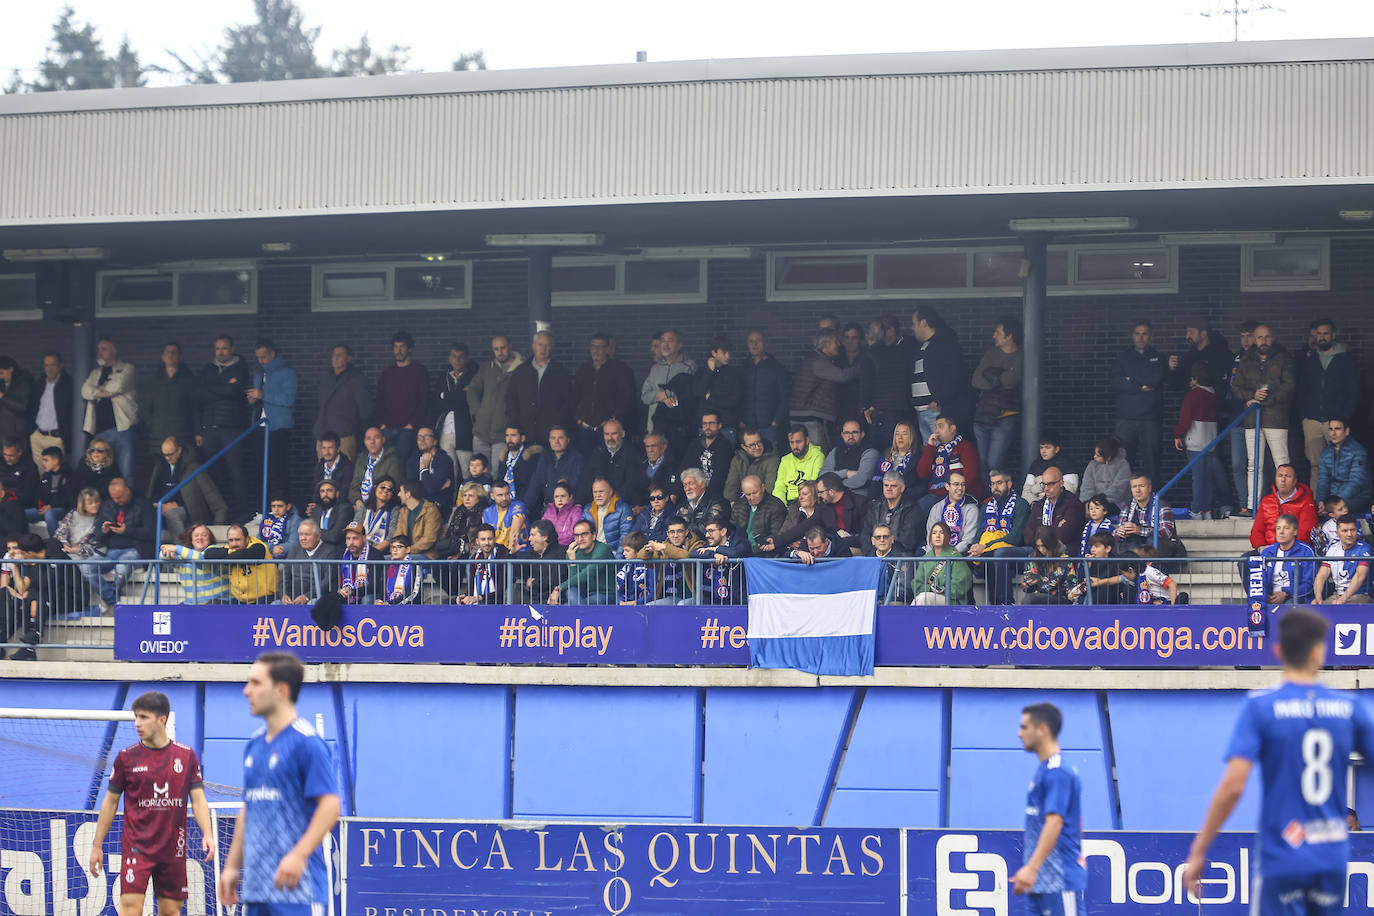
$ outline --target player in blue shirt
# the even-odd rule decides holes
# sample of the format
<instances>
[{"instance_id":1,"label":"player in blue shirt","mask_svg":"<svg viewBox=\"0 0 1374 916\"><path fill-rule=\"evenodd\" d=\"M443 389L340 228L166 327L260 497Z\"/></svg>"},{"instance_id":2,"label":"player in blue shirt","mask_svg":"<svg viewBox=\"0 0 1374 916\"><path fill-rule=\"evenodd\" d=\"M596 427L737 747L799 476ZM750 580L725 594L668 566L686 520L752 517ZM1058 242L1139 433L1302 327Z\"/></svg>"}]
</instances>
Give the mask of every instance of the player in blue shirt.
<instances>
[{"instance_id":1,"label":"player in blue shirt","mask_svg":"<svg viewBox=\"0 0 1374 916\"><path fill-rule=\"evenodd\" d=\"M1027 894L1027 912L1035 916L1083 916L1087 875L1081 852L1082 812L1080 779L1076 771L1063 762L1057 737L1062 726L1062 713L1050 703L1038 703L1023 708L1018 734L1025 750L1038 756L1040 763L1031 782L1027 800L1025 833L1023 847L1024 865L1013 875L1012 888L1017 895Z\"/></svg>"},{"instance_id":2,"label":"player in blue shirt","mask_svg":"<svg viewBox=\"0 0 1374 916\"><path fill-rule=\"evenodd\" d=\"M332 756L327 745L309 724L297 718L296 704L305 672L300 661L288 652L263 653L252 666L244 689L252 714L264 718L266 725L250 739L244 758L244 797L218 887L219 901L228 906L244 899L244 916L309 916L322 911L330 892L321 843L339 819L340 803ZM244 888L238 889L241 868Z\"/></svg>"},{"instance_id":3,"label":"player in blue shirt","mask_svg":"<svg viewBox=\"0 0 1374 916\"><path fill-rule=\"evenodd\" d=\"M1228 749L1226 770L1207 811L1202 828L1191 846L1184 877L1191 894L1198 897L1211 843L1241 797L1254 763L1259 762L1263 792L1258 839L1258 862L1251 899L1261 916L1335 916L1343 911L1349 848L1346 817L1346 780L1350 753L1357 749L1369 759L1374 752L1374 721L1358 698L1320 686L1316 678L1325 658L1327 623L1323 616L1298 608L1280 619L1278 653L1284 667L1284 680L1279 687L1251 695L1244 704Z\"/></svg>"}]
</instances>

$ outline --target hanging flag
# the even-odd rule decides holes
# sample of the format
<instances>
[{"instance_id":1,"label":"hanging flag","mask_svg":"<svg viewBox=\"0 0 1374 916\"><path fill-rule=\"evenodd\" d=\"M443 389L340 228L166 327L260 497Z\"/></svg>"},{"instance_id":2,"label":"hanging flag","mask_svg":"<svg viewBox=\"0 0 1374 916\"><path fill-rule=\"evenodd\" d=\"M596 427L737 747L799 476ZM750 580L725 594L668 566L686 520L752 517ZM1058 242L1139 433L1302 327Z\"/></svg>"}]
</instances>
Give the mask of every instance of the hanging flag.
<instances>
[{"instance_id":1,"label":"hanging flag","mask_svg":"<svg viewBox=\"0 0 1374 916\"><path fill-rule=\"evenodd\" d=\"M748 588L748 638L751 667L796 669L824 675L872 675L874 664L874 623L878 592L884 571L883 560L876 558L850 558L807 565L767 559L744 559Z\"/></svg>"}]
</instances>

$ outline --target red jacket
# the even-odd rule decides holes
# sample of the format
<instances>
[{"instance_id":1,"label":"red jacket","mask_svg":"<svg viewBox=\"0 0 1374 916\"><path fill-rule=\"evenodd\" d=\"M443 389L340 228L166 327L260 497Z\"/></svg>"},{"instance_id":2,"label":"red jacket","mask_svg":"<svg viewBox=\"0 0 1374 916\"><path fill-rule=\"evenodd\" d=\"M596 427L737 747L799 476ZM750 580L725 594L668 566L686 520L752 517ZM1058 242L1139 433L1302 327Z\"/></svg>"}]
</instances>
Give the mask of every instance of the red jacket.
<instances>
[{"instance_id":1,"label":"red jacket","mask_svg":"<svg viewBox=\"0 0 1374 916\"><path fill-rule=\"evenodd\" d=\"M1275 487L1263 497L1256 511L1250 534L1250 543L1257 549L1275 543L1275 523L1281 514L1295 514L1298 519L1298 539L1311 544L1313 531L1319 526L1315 504L1311 490L1304 483L1298 483L1292 496L1281 504Z\"/></svg>"},{"instance_id":2,"label":"red jacket","mask_svg":"<svg viewBox=\"0 0 1374 916\"><path fill-rule=\"evenodd\" d=\"M981 500L985 495L981 479L979 455L975 444L970 437L964 437L954 449L949 459L951 469L960 469L966 476L967 494ZM930 494L942 497L946 496L946 488L943 481L937 482L931 479L938 447L927 444L922 452L917 469L917 475L931 482Z\"/></svg>"}]
</instances>

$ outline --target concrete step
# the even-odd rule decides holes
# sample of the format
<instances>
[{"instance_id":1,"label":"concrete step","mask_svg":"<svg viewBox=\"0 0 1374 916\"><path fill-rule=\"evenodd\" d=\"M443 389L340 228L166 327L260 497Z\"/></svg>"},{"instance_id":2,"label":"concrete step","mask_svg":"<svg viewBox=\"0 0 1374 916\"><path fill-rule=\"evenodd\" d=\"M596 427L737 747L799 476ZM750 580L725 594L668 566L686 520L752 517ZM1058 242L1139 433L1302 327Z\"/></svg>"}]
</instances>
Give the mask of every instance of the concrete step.
<instances>
[{"instance_id":1,"label":"concrete step","mask_svg":"<svg viewBox=\"0 0 1374 916\"><path fill-rule=\"evenodd\" d=\"M1201 536L1234 537L1242 536L1248 539L1252 518L1234 516L1223 520L1201 521L1182 519L1175 522L1179 536L1185 539Z\"/></svg>"}]
</instances>

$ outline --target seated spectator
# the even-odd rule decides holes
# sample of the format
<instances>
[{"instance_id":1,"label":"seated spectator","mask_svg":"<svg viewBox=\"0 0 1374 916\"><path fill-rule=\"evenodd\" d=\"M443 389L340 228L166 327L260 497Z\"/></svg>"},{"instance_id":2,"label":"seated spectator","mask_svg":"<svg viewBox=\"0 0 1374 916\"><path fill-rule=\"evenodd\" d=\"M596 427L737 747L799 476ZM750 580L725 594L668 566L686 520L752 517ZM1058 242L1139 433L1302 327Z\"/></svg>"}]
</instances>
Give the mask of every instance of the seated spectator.
<instances>
[{"instance_id":1,"label":"seated spectator","mask_svg":"<svg viewBox=\"0 0 1374 916\"><path fill-rule=\"evenodd\" d=\"M733 450L744 398L744 375L738 367L731 364L731 348L728 338L721 333L712 338L710 346L710 355L704 366L697 369L694 381L694 397L700 409L713 411L717 414L721 427L721 435L728 439Z\"/></svg>"},{"instance_id":2,"label":"seated spectator","mask_svg":"<svg viewBox=\"0 0 1374 916\"><path fill-rule=\"evenodd\" d=\"M874 557L885 560L884 579L880 587L880 603L891 604L904 604L910 601L910 571L905 563L901 562L903 556L894 549L894 536L890 528L884 525L878 525L872 530L869 546L864 549L863 556Z\"/></svg>"},{"instance_id":3,"label":"seated spectator","mask_svg":"<svg viewBox=\"0 0 1374 916\"><path fill-rule=\"evenodd\" d=\"M229 575L230 593L236 603L253 604L271 602L276 596L277 572L275 564L263 562L269 555L266 545L259 539L250 535L246 527L239 524L229 525L226 538L227 553L225 559L229 561Z\"/></svg>"},{"instance_id":4,"label":"seated spectator","mask_svg":"<svg viewBox=\"0 0 1374 916\"><path fill-rule=\"evenodd\" d=\"M564 481L554 487L552 499L545 508L542 519L549 522L554 528L556 533L556 541L559 546L565 548L572 544L573 530L575 524L583 518L583 508L573 503L571 486ZM642 517L648 517L647 513L641 513ZM542 594L548 594L546 589Z\"/></svg>"},{"instance_id":5,"label":"seated spectator","mask_svg":"<svg viewBox=\"0 0 1374 916\"><path fill-rule=\"evenodd\" d=\"M192 477L200 466L183 443L172 436L161 441L160 457L149 480L147 491L148 501L155 503L180 485L180 489L162 504L163 532L169 539L177 539L188 526L196 524L224 525L228 522L229 510L212 477L207 472Z\"/></svg>"},{"instance_id":6,"label":"seated spectator","mask_svg":"<svg viewBox=\"0 0 1374 916\"><path fill-rule=\"evenodd\" d=\"M418 603L424 570L411 550L409 539L403 534L397 534L389 544L390 560L386 567L385 580L382 592L385 598L379 597L373 603L391 605Z\"/></svg>"},{"instance_id":7,"label":"seated spectator","mask_svg":"<svg viewBox=\"0 0 1374 916\"><path fill-rule=\"evenodd\" d=\"M1020 579L1021 604L1071 604L1086 591L1078 565L1068 559L1066 552L1054 529L1047 525L1039 525L1036 529L1033 541L1034 558Z\"/></svg>"},{"instance_id":8,"label":"seated spectator","mask_svg":"<svg viewBox=\"0 0 1374 916\"><path fill-rule=\"evenodd\" d=\"M742 496L742 480L751 475L759 478L762 482L765 492L773 494L776 484L781 457L766 438L754 427L743 427L739 434L740 444L732 458L726 480L725 496L733 502Z\"/></svg>"},{"instance_id":9,"label":"seated spectator","mask_svg":"<svg viewBox=\"0 0 1374 916\"><path fill-rule=\"evenodd\" d=\"M473 533L473 547L468 559L475 561L467 566L469 588L467 594L458 597L458 603L467 605L478 604L504 604L505 586L505 570L493 561L509 559L511 553L498 542L498 532L494 526L485 523L478 526Z\"/></svg>"},{"instance_id":10,"label":"seated spectator","mask_svg":"<svg viewBox=\"0 0 1374 916\"><path fill-rule=\"evenodd\" d=\"M694 559L711 561L702 571L703 583L702 603L718 605L731 604L743 599L743 572L736 560L749 554L750 548L742 537L731 531L729 523L713 520L706 524L706 543L691 552Z\"/></svg>"},{"instance_id":11,"label":"seated spectator","mask_svg":"<svg viewBox=\"0 0 1374 916\"><path fill-rule=\"evenodd\" d=\"M0 575L0 589L3 593L6 612L3 617L4 631L0 637L6 641L19 624L24 626L20 641L26 645L15 653L15 660L37 661L34 648L41 640L45 621L53 616L53 603L56 597L55 583L33 562L44 558L45 550L43 538L27 531L18 538L8 556L19 562L6 563Z\"/></svg>"},{"instance_id":12,"label":"seated spectator","mask_svg":"<svg viewBox=\"0 0 1374 916\"><path fill-rule=\"evenodd\" d=\"M399 506L396 514L395 531L398 535L405 535L410 553L436 559L433 549L441 533L442 522L440 513L434 503L422 497L423 484L413 479L401 483L399 493Z\"/></svg>"},{"instance_id":13,"label":"seated spectator","mask_svg":"<svg viewBox=\"0 0 1374 916\"><path fill-rule=\"evenodd\" d=\"M134 568L133 560L152 557L154 534L153 510L150 504L133 493L122 478L114 478L109 485L109 497L102 505L97 517L97 533L93 542L96 554L104 556L104 561L82 564L82 573L98 595L99 606L102 615L110 612ZM113 567L114 582L105 581L104 574Z\"/></svg>"},{"instance_id":14,"label":"seated spectator","mask_svg":"<svg viewBox=\"0 0 1374 916\"><path fill-rule=\"evenodd\" d=\"M23 439L5 440L0 450L0 481L26 512L29 521L37 521L40 516L37 511L39 484L39 471L33 460L25 460L24 453L25 444Z\"/></svg>"},{"instance_id":15,"label":"seated spectator","mask_svg":"<svg viewBox=\"0 0 1374 916\"><path fill-rule=\"evenodd\" d=\"M1130 466L1120 440L1113 436L1106 436L1095 445L1093 457L1085 469L1077 489L1077 493L1087 496L1102 494L1115 506L1124 505L1130 498ZM1044 453L1044 444L1042 443L1042 456Z\"/></svg>"},{"instance_id":16,"label":"seated spectator","mask_svg":"<svg viewBox=\"0 0 1374 916\"><path fill-rule=\"evenodd\" d=\"M386 441L381 430L376 427L369 427L364 434L364 450L355 462L353 476L349 492L351 504L358 510L371 495L374 485L383 478L390 478L393 482L403 474L404 466L396 451Z\"/></svg>"},{"instance_id":17,"label":"seated spectator","mask_svg":"<svg viewBox=\"0 0 1374 916\"><path fill-rule=\"evenodd\" d=\"M341 438L337 432L326 431L318 442L319 458L315 464L312 473L312 485L317 486L321 480L330 480L340 492L347 492L352 486L355 465L341 449Z\"/></svg>"},{"instance_id":18,"label":"seated spectator","mask_svg":"<svg viewBox=\"0 0 1374 916\"><path fill-rule=\"evenodd\" d=\"M1346 502L1339 496L1328 495L1318 506L1319 527L1312 536L1311 543L1318 555L1324 555L1327 548L1339 541L1337 526L1337 519L1350 513Z\"/></svg>"},{"instance_id":19,"label":"seated spectator","mask_svg":"<svg viewBox=\"0 0 1374 916\"><path fill-rule=\"evenodd\" d=\"M416 452L407 460L406 467L407 479L419 482L424 499L434 504L441 517L446 516L453 504L455 488L455 469L451 459L439 446L433 427L422 426L416 430Z\"/></svg>"},{"instance_id":20,"label":"seated spectator","mask_svg":"<svg viewBox=\"0 0 1374 916\"><path fill-rule=\"evenodd\" d=\"M777 498L767 491L761 479L753 475L748 475L742 481L743 494L732 506L730 523L739 535L739 539L753 554L762 554L766 552L763 545L773 541L781 531L787 515L787 509Z\"/></svg>"},{"instance_id":21,"label":"seated spectator","mask_svg":"<svg viewBox=\"0 0 1374 916\"><path fill-rule=\"evenodd\" d=\"M917 563L911 581L911 587L914 592L913 605L964 605L969 603L972 586L971 564L950 559L959 556L959 552L951 542L953 535L948 525L941 520L932 525L928 535L928 545L921 561Z\"/></svg>"},{"instance_id":22,"label":"seated spectator","mask_svg":"<svg viewBox=\"0 0 1374 916\"><path fill-rule=\"evenodd\" d=\"M362 523L354 521L345 527L345 547L340 560L338 582L338 593L347 604L369 604L373 599L373 568L375 561L380 560L380 554L367 539L367 532Z\"/></svg>"},{"instance_id":23,"label":"seated spectator","mask_svg":"<svg viewBox=\"0 0 1374 916\"><path fill-rule=\"evenodd\" d=\"M493 480L490 470L490 461L484 453L474 452L468 463L468 477L466 481L476 483L482 487L484 494L489 493Z\"/></svg>"},{"instance_id":24,"label":"seated spectator","mask_svg":"<svg viewBox=\"0 0 1374 916\"><path fill-rule=\"evenodd\" d=\"M380 552L388 552L390 539L396 532L396 525L399 508L398 484L393 477L385 476L377 479L375 485L354 516L354 522L362 525L369 543Z\"/></svg>"},{"instance_id":25,"label":"seated spectator","mask_svg":"<svg viewBox=\"0 0 1374 916\"><path fill-rule=\"evenodd\" d=\"M1153 493L1152 481L1145 474L1134 474L1131 480L1132 498L1122 510L1119 523L1114 533L1118 541L1117 554L1121 555L1147 544L1154 546L1156 530L1158 534L1157 548L1161 556L1170 557L1186 556L1186 551L1177 537L1172 507Z\"/></svg>"},{"instance_id":26,"label":"seated spectator","mask_svg":"<svg viewBox=\"0 0 1374 916\"><path fill-rule=\"evenodd\" d=\"M38 507L50 536L56 529L61 520L74 505L76 493L72 485L71 474L64 465L64 454L61 448L53 445L42 450L39 460L41 470L38 495Z\"/></svg>"},{"instance_id":27,"label":"seated spectator","mask_svg":"<svg viewBox=\"0 0 1374 916\"><path fill-rule=\"evenodd\" d=\"M633 503L638 483L633 477L644 462L644 453L626 442L624 427L619 420L612 419L603 424L603 444L589 455L583 472L574 494L577 501L585 505L591 498L592 482L598 478L607 480L615 492L623 495Z\"/></svg>"},{"instance_id":28,"label":"seated spectator","mask_svg":"<svg viewBox=\"0 0 1374 916\"><path fill-rule=\"evenodd\" d=\"M663 487L653 485L646 497L647 505L638 509L629 530L644 533L648 541L661 540L666 536L667 525L676 515L676 509L671 498Z\"/></svg>"},{"instance_id":29,"label":"seated spectator","mask_svg":"<svg viewBox=\"0 0 1374 916\"><path fill-rule=\"evenodd\" d=\"M812 443L809 432L805 426L797 424L790 427L787 433L789 452L781 457L773 494L787 505L797 498L799 487L803 481L815 481L819 476L821 467L824 461L824 454L821 449Z\"/></svg>"},{"instance_id":30,"label":"seated spectator","mask_svg":"<svg viewBox=\"0 0 1374 916\"><path fill-rule=\"evenodd\" d=\"M1022 497L1033 503L1043 497L1043 474L1048 467L1053 466L1061 469L1063 486L1069 493L1076 494L1080 491L1080 477L1070 472L1067 456L1062 455L1061 440L1056 432L1046 431L1041 434L1039 446L1040 458L1031 464L1022 490ZM1122 451L1122 461L1127 456Z\"/></svg>"},{"instance_id":31,"label":"seated spectator","mask_svg":"<svg viewBox=\"0 0 1374 916\"><path fill-rule=\"evenodd\" d=\"M838 473L843 487L867 497L876 491L871 485L876 468L880 460L880 455L869 443L858 420L849 419L843 422L840 433L840 442L829 453L822 464L821 473Z\"/></svg>"},{"instance_id":32,"label":"seated spectator","mask_svg":"<svg viewBox=\"0 0 1374 916\"><path fill-rule=\"evenodd\" d=\"M282 495L275 495L270 499L268 515L260 522L258 537L267 545L270 555L279 558L285 555L290 546L295 543L301 519L293 506Z\"/></svg>"},{"instance_id":33,"label":"seated spectator","mask_svg":"<svg viewBox=\"0 0 1374 916\"><path fill-rule=\"evenodd\" d=\"M1222 466L1219 451L1215 448L1204 453L1205 448L1217 437L1218 398L1214 389L1210 367L1199 359L1192 366L1189 379L1190 390L1183 400L1177 425L1174 430L1174 446L1177 451L1186 451L1189 461L1197 460L1191 471L1192 483L1192 504L1190 508L1190 518L1212 520L1215 511L1228 499L1229 484Z\"/></svg>"},{"instance_id":34,"label":"seated spectator","mask_svg":"<svg viewBox=\"0 0 1374 916\"><path fill-rule=\"evenodd\" d=\"M930 532L936 523L943 522L948 530L951 539L950 546L959 554L966 554L969 549L980 537L982 528L981 519L982 512L978 502L966 492L968 478L965 471L953 470L945 479L945 496L929 508L925 524L925 531L928 542Z\"/></svg>"},{"instance_id":35,"label":"seated spectator","mask_svg":"<svg viewBox=\"0 0 1374 916\"><path fill-rule=\"evenodd\" d=\"M334 482L329 480L321 480L317 486L315 500L307 506L307 518L314 522L323 542L341 550L344 540L344 529L353 516L348 507L339 505L339 492Z\"/></svg>"},{"instance_id":36,"label":"seated spectator","mask_svg":"<svg viewBox=\"0 0 1374 916\"><path fill-rule=\"evenodd\" d=\"M1056 540L1061 544L1078 544L1085 522L1084 507L1075 494L1067 490L1064 472L1056 465L1049 465L1040 476L1044 495L1031 505L1023 535L1023 542L1028 545L1034 545L1037 530L1042 526L1048 526L1054 529ZM1025 555L1034 555L1032 546L1027 546Z\"/></svg>"},{"instance_id":37,"label":"seated spectator","mask_svg":"<svg viewBox=\"0 0 1374 916\"><path fill-rule=\"evenodd\" d=\"M614 571L611 565L605 562L614 559L614 553L607 544L595 538L593 523L585 519L577 523L574 533L574 544L567 549L566 555L571 564L568 569L568 575L551 591L546 604L599 605L610 603L610 596L614 594Z\"/></svg>"},{"instance_id":38,"label":"seated spectator","mask_svg":"<svg viewBox=\"0 0 1374 916\"><path fill-rule=\"evenodd\" d=\"M848 549L838 546L823 528L816 525L807 530L805 537L805 547L791 550L789 556L794 559L798 559L807 565L812 565L818 559L833 559L851 556Z\"/></svg>"},{"instance_id":39,"label":"seated spectator","mask_svg":"<svg viewBox=\"0 0 1374 916\"><path fill-rule=\"evenodd\" d=\"M206 552L215 546L217 540L209 527L203 524L197 524L180 536L178 544L165 544L160 547L163 558L189 561L176 567L183 593L181 603L192 605L200 605L224 603L229 600L230 591L226 565L212 561L216 558L213 553L208 558ZM218 553L222 556L226 552L221 549Z\"/></svg>"},{"instance_id":40,"label":"seated spectator","mask_svg":"<svg viewBox=\"0 0 1374 916\"><path fill-rule=\"evenodd\" d=\"M861 533L865 515L866 499L854 491L845 490L838 474L831 472L821 475L817 482L816 492L823 512L827 513L827 529L835 534L838 549L862 549Z\"/></svg>"},{"instance_id":41,"label":"seated spectator","mask_svg":"<svg viewBox=\"0 0 1374 916\"><path fill-rule=\"evenodd\" d=\"M1187 593L1180 593L1176 582L1154 563L1160 553L1150 545L1141 545L1133 549L1120 565L1120 571L1117 579L1125 593L1124 598L1134 598L1133 603L1140 605L1171 605L1187 603Z\"/></svg>"},{"instance_id":42,"label":"seated spectator","mask_svg":"<svg viewBox=\"0 0 1374 916\"><path fill-rule=\"evenodd\" d=\"M676 562L658 563L656 594L653 604L695 604L695 570ZM646 556L662 560L680 560L686 558L704 542L691 534L682 518L675 518L668 523L666 541L646 542Z\"/></svg>"},{"instance_id":43,"label":"seated spectator","mask_svg":"<svg viewBox=\"0 0 1374 916\"><path fill-rule=\"evenodd\" d=\"M561 482L567 485L570 495L575 489L583 473L584 460L580 452L571 446L570 432L564 426L553 426L548 435L549 448L538 455L533 472L529 479L524 501L531 515L541 515L552 502L555 487Z\"/></svg>"},{"instance_id":44,"label":"seated spectator","mask_svg":"<svg viewBox=\"0 0 1374 916\"><path fill-rule=\"evenodd\" d=\"M1351 437L1348 424L1343 419L1331 419L1326 423L1328 444L1320 452L1316 497L1320 501L1331 495L1340 496L1350 506L1368 506L1374 493L1371 483L1368 454L1365 448Z\"/></svg>"},{"instance_id":45,"label":"seated spectator","mask_svg":"<svg viewBox=\"0 0 1374 916\"><path fill-rule=\"evenodd\" d=\"M920 462L920 452L915 449L915 427L909 422L901 421L896 423L893 429L890 447L880 458L874 472L873 485L881 486L883 475L894 470L903 476L907 490L915 494L921 479L918 470Z\"/></svg>"},{"instance_id":46,"label":"seated spectator","mask_svg":"<svg viewBox=\"0 0 1374 916\"><path fill-rule=\"evenodd\" d=\"M557 533L552 522L542 519L530 526L528 546L516 555L515 559L527 562L518 567L515 574L516 589L515 602L529 604L540 603L563 578L563 568L561 562L565 557L565 548L559 542Z\"/></svg>"},{"instance_id":47,"label":"seated spectator","mask_svg":"<svg viewBox=\"0 0 1374 916\"><path fill-rule=\"evenodd\" d=\"M1112 605L1126 603L1133 603L1134 596L1127 597L1122 585L1119 564L1104 562L1114 555L1116 542L1113 534L1100 532L1090 536L1083 557L1096 561L1085 565L1094 605Z\"/></svg>"},{"instance_id":48,"label":"seated spectator","mask_svg":"<svg viewBox=\"0 0 1374 916\"><path fill-rule=\"evenodd\" d=\"M445 522L442 532L432 551L436 559L461 559L467 557L471 549L472 533L482 522L482 516L489 504L487 493L481 485L472 481L466 481L459 487L459 500Z\"/></svg>"},{"instance_id":49,"label":"seated spectator","mask_svg":"<svg viewBox=\"0 0 1374 916\"><path fill-rule=\"evenodd\" d=\"M1078 556L1087 556L1089 543L1092 537L1099 534L1104 534L1115 538L1115 533L1120 525L1120 518L1113 505L1108 501L1107 497L1100 493L1088 499L1084 506L1087 520L1080 538ZM1115 551L1115 542L1112 547Z\"/></svg>"},{"instance_id":50,"label":"seated spectator","mask_svg":"<svg viewBox=\"0 0 1374 916\"><path fill-rule=\"evenodd\" d=\"M616 575L616 604L625 606L648 605L656 596L654 569L643 558L647 541L642 532L629 532L622 542L622 552L624 559L628 561L617 568Z\"/></svg>"},{"instance_id":51,"label":"seated spectator","mask_svg":"<svg viewBox=\"0 0 1374 916\"><path fill-rule=\"evenodd\" d=\"M483 523L493 526L496 532L496 542L510 552L517 552L526 546L526 531L529 520L525 505L520 501L513 498L512 489L506 480L498 480L492 484L490 493L492 504L487 507L482 516Z\"/></svg>"},{"instance_id":52,"label":"seated spectator","mask_svg":"<svg viewBox=\"0 0 1374 916\"><path fill-rule=\"evenodd\" d=\"M590 502L584 507L582 519L593 526L595 540L608 546L614 555L618 554L620 543L624 536L629 533L633 520L628 507L621 501L619 496L604 478L593 481L591 491L592 497Z\"/></svg>"},{"instance_id":53,"label":"seated spectator","mask_svg":"<svg viewBox=\"0 0 1374 916\"><path fill-rule=\"evenodd\" d=\"M1316 572L1314 578L1312 603L1346 604L1374 602L1368 593L1371 552L1369 546L1360 539L1358 521L1347 513L1336 520L1338 540L1327 548L1325 555L1327 559Z\"/></svg>"},{"instance_id":54,"label":"seated spectator","mask_svg":"<svg viewBox=\"0 0 1374 916\"><path fill-rule=\"evenodd\" d=\"M927 494L917 501L923 512L928 510L934 505L946 499L946 486L949 475L956 470L964 471L967 493L976 500L983 496L979 458L974 443L964 438L952 417L942 416L936 419L936 430L929 439L922 453L918 468L920 476L930 481Z\"/></svg>"},{"instance_id":55,"label":"seated spectator","mask_svg":"<svg viewBox=\"0 0 1374 916\"><path fill-rule=\"evenodd\" d=\"M879 527L886 527L895 539L888 546L900 556L915 556L925 540L923 521L914 500L907 499L905 477L895 469L884 474L880 498L872 500L866 506L861 538L861 543L873 543L873 532Z\"/></svg>"},{"instance_id":56,"label":"seated spectator","mask_svg":"<svg viewBox=\"0 0 1374 916\"><path fill-rule=\"evenodd\" d=\"M974 558L1030 555L1022 552L1023 534L1029 514L1029 503L1015 493L1015 481L1012 473L993 467L989 472L990 497L982 503L980 508L981 528L975 541L968 546L967 555ZM1008 605L1013 603L1014 564L993 561L986 564L983 576L987 581L989 603Z\"/></svg>"},{"instance_id":57,"label":"seated spectator","mask_svg":"<svg viewBox=\"0 0 1374 916\"><path fill-rule=\"evenodd\" d=\"M110 481L120 476L119 470L115 465L113 448L106 440L95 438L89 441L84 460L74 468L72 476L72 485L77 491L87 488L93 488L100 492L102 500L108 499L108 488Z\"/></svg>"},{"instance_id":58,"label":"seated spectator","mask_svg":"<svg viewBox=\"0 0 1374 916\"><path fill-rule=\"evenodd\" d=\"M706 491L709 497L718 499L723 497L728 473L734 450L734 443L722 434L722 424L719 414L712 410L704 410L701 415L700 435L687 445L680 462L679 476L688 469L699 470L706 478Z\"/></svg>"},{"instance_id":59,"label":"seated spectator","mask_svg":"<svg viewBox=\"0 0 1374 916\"><path fill-rule=\"evenodd\" d=\"M684 495L684 499L677 509L678 515L686 521L691 532L704 539L705 527L709 521L727 522L731 512L730 504L721 499L713 497L707 492L707 478L703 472L695 468L687 468L680 474Z\"/></svg>"},{"instance_id":60,"label":"seated spectator","mask_svg":"<svg viewBox=\"0 0 1374 916\"><path fill-rule=\"evenodd\" d=\"M633 494L636 514L647 506L639 504L647 497L648 490L657 487L663 488L669 495L670 499L674 501L681 495L681 487L679 469L668 453L668 441L661 433L649 433L643 440L644 459L642 467L642 478L632 473L631 479L635 487Z\"/></svg>"},{"instance_id":61,"label":"seated spectator","mask_svg":"<svg viewBox=\"0 0 1374 916\"><path fill-rule=\"evenodd\" d=\"M55 528L53 537L60 552L70 559L85 559L92 556L95 550L95 539L99 531L96 521L102 502L99 493L93 488L86 488L78 493L74 501L76 507L66 514Z\"/></svg>"},{"instance_id":62,"label":"seated spectator","mask_svg":"<svg viewBox=\"0 0 1374 916\"><path fill-rule=\"evenodd\" d=\"M502 480L509 484L512 498L525 504L525 495L530 491L530 482L535 470L537 459L543 450L541 446L527 444L526 435L522 427L515 425L508 425L505 430L504 447L495 465L494 482Z\"/></svg>"},{"instance_id":63,"label":"seated spectator","mask_svg":"<svg viewBox=\"0 0 1374 916\"><path fill-rule=\"evenodd\" d=\"M1260 502L1255 512L1250 533L1250 544L1258 550L1275 542L1275 524L1280 514L1291 514L1297 519L1299 540L1311 542L1312 532L1318 528L1316 508L1311 490L1304 484L1298 482L1296 471L1291 464L1281 464L1276 470L1273 488Z\"/></svg>"},{"instance_id":64,"label":"seated spectator","mask_svg":"<svg viewBox=\"0 0 1374 916\"><path fill-rule=\"evenodd\" d=\"M1262 549L1258 554L1263 558L1264 584L1269 604L1279 605L1293 601L1299 604L1313 603L1314 595L1313 587L1318 566L1309 562L1291 562L1292 558L1315 558L1315 553L1309 544L1299 539L1300 522L1295 515L1285 512L1275 521L1275 541Z\"/></svg>"},{"instance_id":65,"label":"seated spectator","mask_svg":"<svg viewBox=\"0 0 1374 916\"><path fill-rule=\"evenodd\" d=\"M315 603L321 594L336 589L337 562L343 554L339 545L325 542L316 521L306 519L299 524L296 540L285 553L285 559L292 562L282 565L282 602L301 605Z\"/></svg>"},{"instance_id":66,"label":"seated spectator","mask_svg":"<svg viewBox=\"0 0 1374 916\"><path fill-rule=\"evenodd\" d=\"M781 531L773 538L765 541L762 546L769 554L784 553L802 545L807 529L820 524L822 520L818 515L820 504L816 491L816 481L804 481L799 485L797 498L788 508L788 513Z\"/></svg>"}]
</instances>

